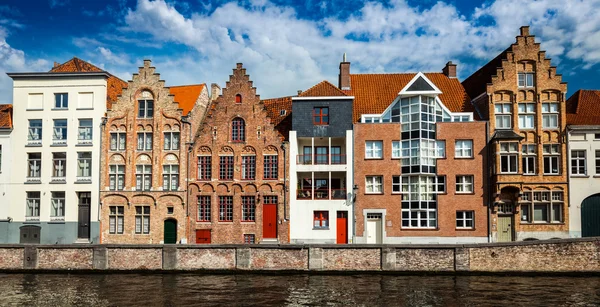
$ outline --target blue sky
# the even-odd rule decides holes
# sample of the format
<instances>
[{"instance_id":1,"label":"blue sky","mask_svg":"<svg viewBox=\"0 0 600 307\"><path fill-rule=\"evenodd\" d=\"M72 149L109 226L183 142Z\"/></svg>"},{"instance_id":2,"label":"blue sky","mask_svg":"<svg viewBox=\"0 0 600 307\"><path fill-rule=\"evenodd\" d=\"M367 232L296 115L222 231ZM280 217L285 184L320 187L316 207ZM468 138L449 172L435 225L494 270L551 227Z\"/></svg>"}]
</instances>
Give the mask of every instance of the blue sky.
<instances>
[{"instance_id":1,"label":"blue sky","mask_svg":"<svg viewBox=\"0 0 600 307\"><path fill-rule=\"evenodd\" d=\"M0 103L11 103L11 81L4 72L48 71L54 62L65 62L75 55L102 68L128 81L145 58L151 59L167 85L202 83L219 83L223 87L236 62L243 62L262 98L291 95L324 79L337 83L338 65L345 51L351 64L352 73L440 71L448 60L458 63L459 78L464 79L512 43L521 25L528 25L569 85L569 95L579 88L600 88L600 0L508 0L468 1L394 0L385 2L348 0L323 1L257 0L236 2L215 0L114 0L98 1L76 0L2 0L0 7Z\"/></svg>"}]
</instances>

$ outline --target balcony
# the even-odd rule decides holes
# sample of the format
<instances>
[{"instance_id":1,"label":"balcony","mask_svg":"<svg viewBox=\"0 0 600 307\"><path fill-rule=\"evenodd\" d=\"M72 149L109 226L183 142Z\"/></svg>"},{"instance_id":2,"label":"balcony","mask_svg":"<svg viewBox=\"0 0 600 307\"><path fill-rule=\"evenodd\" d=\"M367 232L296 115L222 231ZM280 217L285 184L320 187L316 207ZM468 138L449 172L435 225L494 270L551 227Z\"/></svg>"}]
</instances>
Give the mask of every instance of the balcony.
<instances>
[{"instance_id":1,"label":"balcony","mask_svg":"<svg viewBox=\"0 0 600 307\"><path fill-rule=\"evenodd\" d=\"M346 199L346 189L321 189L323 188L314 189L314 194L312 189L304 188L306 189L298 189L297 194L297 199L300 200L341 200Z\"/></svg>"},{"instance_id":2,"label":"balcony","mask_svg":"<svg viewBox=\"0 0 600 307\"><path fill-rule=\"evenodd\" d=\"M346 154L315 154L313 155L297 155L297 164L300 165L339 165L346 164Z\"/></svg>"}]
</instances>

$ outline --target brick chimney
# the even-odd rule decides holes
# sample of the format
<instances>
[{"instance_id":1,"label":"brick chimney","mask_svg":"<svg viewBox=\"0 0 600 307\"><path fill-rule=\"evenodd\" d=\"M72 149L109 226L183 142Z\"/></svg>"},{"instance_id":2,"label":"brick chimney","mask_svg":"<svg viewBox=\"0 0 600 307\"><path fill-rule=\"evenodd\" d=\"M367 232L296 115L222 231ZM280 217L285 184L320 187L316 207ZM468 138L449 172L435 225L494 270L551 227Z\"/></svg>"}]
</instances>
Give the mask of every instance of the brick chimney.
<instances>
[{"instance_id":1,"label":"brick chimney","mask_svg":"<svg viewBox=\"0 0 600 307\"><path fill-rule=\"evenodd\" d=\"M521 27L520 28L520 36L525 36L523 37L530 36L529 31L529 26L523 26Z\"/></svg>"},{"instance_id":2,"label":"brick chimney","mask_svg":"<svg viewBox=\"0 0 600 307\"><path fill-rule=\"evenodd\" d=\"M340 71L339 76L339 83L338 85L339 89L344 90L350 90L350 62L346 62L346 55L344 52L343 59L339 66Z\"/></svg>"},{"instance_id":3,"label":"brick chimney","mask_svg":"<svg viewBox=\"0 0 600 307\"><path fill-rule=\"evenodd\" d=\"M210 101L213 101L217 99L217 98L220 94L221 89L219 85L215 83L212 83L211 86L211 94Z\"/></svg>"},{"instance_id":4,"label":"brick chimney","mask_svg":"<svg viewBox=\"0 0 600 307\"><path fill-rule=\"evenodd\" d=\"M457 77L456 73L456 69L457 65L453 63L451 62L453 61L448 61L442 71L444 75L445 75L450 78L455 78Z\"/></svg>"}]
</instances>

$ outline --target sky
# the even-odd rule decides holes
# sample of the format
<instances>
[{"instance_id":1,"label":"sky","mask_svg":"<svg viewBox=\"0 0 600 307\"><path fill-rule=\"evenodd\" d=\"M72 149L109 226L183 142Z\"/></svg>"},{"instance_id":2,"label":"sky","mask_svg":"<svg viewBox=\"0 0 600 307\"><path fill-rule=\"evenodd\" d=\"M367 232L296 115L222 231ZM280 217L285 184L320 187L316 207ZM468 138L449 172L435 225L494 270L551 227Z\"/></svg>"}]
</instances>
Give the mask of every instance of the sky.
<instances>
[{"instance_id":1,"label":"sky","mask_svg":"<svg viewBox=\"0 0 600 307\"><path fill-rule=\"evenodd\" d=\"M75 56L90 62L127 81L143 64L143 59L150 59L168 85L216 83L223 87L238 62L242 62L262 98L292 95L323 80L337 84L340 62L345 52L353 73L416 72L439 72L448 60L458 64L458 77L463 80L514 42L520 26L527 25L568 84L569 96L578 89L600 89L600 0L439 0L394 0L388 1L326 0L253 0L236 2L219 0L97 0L0 0L0 103L12 103L12 81L5 72L40 72L50 70L54 62L63 63Z\"/></svg>"}]
</instances>

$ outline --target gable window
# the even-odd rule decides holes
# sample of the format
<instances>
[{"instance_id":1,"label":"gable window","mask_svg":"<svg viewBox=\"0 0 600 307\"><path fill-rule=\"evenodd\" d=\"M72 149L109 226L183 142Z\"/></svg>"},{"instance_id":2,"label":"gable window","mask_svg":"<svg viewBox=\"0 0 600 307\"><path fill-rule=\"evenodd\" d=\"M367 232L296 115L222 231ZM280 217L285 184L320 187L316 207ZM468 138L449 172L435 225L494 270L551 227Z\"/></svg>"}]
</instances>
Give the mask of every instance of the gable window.
<instances>
[{"instance_id":1,"label":"gable window","mask_svg":"<svg viewBox=\"0 0 600 307\"><path fill-rule=\"evenodd\" d=\"M253 196L242 196L242 221L247 222L254 222L255 220L255 197Z\"/></svg>"},{"instance_id":2,"label":"gable window","mask_svg":"<svg viewBox=\"0 0 600 307\"><path fill-rule=\"evenodd\" d=\"M109 233L112 234L123 234L124 230L124 206L110 206L109 223Z\"/></svg>"},{"instance_id":3,"label":"gable window","mask_svg":"<svg viewBox=\"0 0 600 307\"><path fill-rule=\"evenodd\" d=\"M367 176L366 179L366 193L373 194L379 194L383 193L382 184L382 176Z\"/></svg>"},{"instance_id":4,"label":"gable window","mask_svg":"<svg viewBox=\"0 0 600 307\"><path fill-rule=\"evenodd\" d=\"M459 175L461 176L456 176L456 192L457 194L466 193L473 193L473 176L471 175Z\"/></svg>"},{"instance_id":5,"label":"gable window","mask_svg":"<svg viewBox=\"0 0 600 307\"><path fill-rule=\"evenodd\" d=\"M41 175L41 153L28 153L28 177L31 178L35 178L39 179Z\"/></svg>"},{"instance_id":6,"label":"gable window","mask_svg":"<svg viewBox=\"0 0 600 307\"><path fill-rule=\"evenodd\" d=\"M93 121L92 119L79 119L78 134L78 140L81 144L82 143L86 141L90 141L91 142L93 134L93 129L92 125Z\"/></svg>"},{"instance_id":7,"label":"gable window","mask_svg":"<svg viewBox=\"0 0 600 307\"><path fill-rule=\"evenodd\" d=\"M518 110L519 116L518 114L519 128L522 129L533 129L534 127L535 109L535 104L533 103L519 103L518 106Z\"/></svg>"},{"instance_id":8,"label":"gable window","mask_svg":"<svg viewBox=\"0 0 600 307\"><path fill-rule=\"evenodd\" d=\"M500 173L518 173L518 142L505 142L499 144L500 148Z\"/></svg>"},{"instance_id":9,"label":"gable window","mask_svg":"<svg viewBox=\"0 0 600 307\"><path fill-rule=\"evenodd\" d=\"M113 151L124 151L126 147L126 133L124 132L111 132L110 135L110 150Z\"/></svg>"},{"instance_id":10,"label":"gable window","mask_svg":"<svg viewBox=\"0 0 600 307\"><path fill-rule=\"evenodd\" d=\"M535 74L533 73L518 73L518 87L533 87L534 85L534 78Z\"/></svg>"},{"instance_id":11,"label":"gable window","mask_svg":"<svg viewBox=\"0 0 600 307\"><path fill-rule=\"evenodd\" d=\"M473 141L471 140L457 140L455 143L455 158L472 158L473 156Z\"/></svg>"},{"instance_id":12,"label":"gable window","mask_svg":"<svg viewBox=\"0 0 600 307\"><path fill-rule=\"evenodd\" d=\"M40 210L40 192L27 192L27 197L26 202L27 206L26 215L26 220L39 220Z\"/></svg>"},{"instance_id":13,"label":"gable window","mask_svg":"<svg viewBox=\"0 0 600 307\"><path fill-rule=\"evenodd\" d=\"M179 187L179 165L163 165L163 190L168 191L177 191Z\"/></svg>"},{"instance_id":14,"label":"gable window","mask_svg":"<svg viewBox=\"0 0 600 307\"><path fill-rule=\"evenodd\" d=\"M32 144L31 140L37 143L38 140L41 144L42 136L42 120L40 119L30 119L29 121L28 138L28 142L29 140Z\"/></svg>"},{"instance_id":15,"label":"gable window","mask_svg":"<svg viewBox=\"0 0 600 307\"><path fill-rule=\"evenodd\" d=\"M231 196L219 196L219 221L224 222L232 222L233 220L233 197Z\"/></svg>"},{"instance_id":16,"label":"gable window","mask_svg":"<svg viewBox=\"0 0 600 307\"><path fill-rule=\"evenodd\" d=\"M124 165L109 165L109 189L113 191L115 190L122 191L124 188L124 181L125 175L124 171L125 167Z\"/></svg>"},{"instance_id":17,"label":"gable window","mask_svg":"<svg viewBox=\"0 0 600 307\"><path fill-rule=\"evenodd\" d=\"M278 179L278 156L276 155L264 155L264 179Z\"/></svg>"},{"instance_id":18,"label":"gable window","mask_svg":"<svg viewBox=\"0 0 600 307\"><path fill-rule=\"evenodd\" d=\"M55 119L54 122L53 141L55 144L58 143L62 144L66 143L67 137L67 120L65 119Z\"/></svg>"},{"instance_id":19,"label":"gable window","mask_svg":"<svg viewBox=\"0 0 600 307\"><path fill-rule=\"evenodd\" d=\"M558 128L558 118L559 114L558 107L558 103L542 103L542 128L547 129L553 129Z\"/></svg>"},{"instance_id":20,"label":"gable window","mask_svg":"<svg viewBox=\"0 0 600 307\"><path fill-rule=\"evenodd\" d=\"M522 147L522 162L523 174L536 174L537 149L535 144L523 144Z\"/></svg>"},{"instance_id":21,"label":"gable window","mask_svg":"<svg viewBox=\"0 0 600 307\"><path fill-rule=\"evenodd\" d=\"M233 180L233 156L220 156L219 175L219 179L222 180Z\"/></svg>"},{"instance_id":22,"label":"gable window","mask_svg":"<svg viewBox=\"0 0 600 307\"><path fill-rule=\"evenodd\" d=\"M141 190L145 191L149 191L152 185L152 165L136 165L136 190L141 191Z\"/></svg>"},{"instance_id":23,"label":"gable window","mask_svg":"<svg viewBox=\"0 0 600 307\"><path fill-rule=\"evenodd\" d=\"M239 94L238 93L235 97L235 102L238 103L242 103L242 96Z\"/></svg>"},{"instance_id":24,"label":"gable window","mask_svg":"<svg viewBox=\"0 0 600 307\"><path fill-rule=\"evenodd\" d=\"M152 118L154 113L154 101L151 99L140 99L142 100L138 100L138 118ZM149 92L148 95L150 95Z\"/></svg>"},{"instance_id":25,"label":"gable window","mask_svg":"<svg viewBox=\"0 0 600 307\"><path fill-rule=\"evenodd\" d=\"M55 98L55 109L67 109L68 107L68 94L66 93L56 93L54 94Z\"/></svg>"},{"instance_id":26,"label":"gable window","mask_svg":"<svg viewBox=\"0 0 600 307\"><path fill-rule=\"evenodd\" d=\"M65 209L65 192L51 192L51 206L52 204L51 213L51 219L54 220L62 220L64 219Z\"/></svg>"},{"instance_id":27,"label":"gable window","mask_svg":"<svg viewBox=\"0 0 600 307\"><path fill-rule=\"evenodd\" d=\"M152 150L153 134L154 133L148 132L138 132L137 135L137 150L142 151L147 151ZM165 141L165 148L166 146L166 139Z\"/></svg>"},{"instance_id":28,"label":"gable window","mask_svg":"<svg viewBox=\"0 0 600 307\"><path fill-rule=\"evenodd\" d=\"M313 124L316 125L329 125L329 114L328 107L314 107L313 112Z\"/></svg>"},{"instance_id":29,"label":"gable window","mask_svg":"<svg viewBox=\"0 0 600 307\"><path fill-rule=\"evenodd\" d=\"M198 180L211 180L211 163L212 157L210 156L198 156Z\"/></svg>"},{"instance_id":30,"label":"gable window","mask_svg":"<svg viewBox=\"0 0 600 307\"><path fill-rule=\"evenodd\" d=\"M329 226L328 211L314 211L313 214L313 227L316 229L328 229Z\"/></svg>"},{"instance_id":31,"label":"gable window","mask_svg":"<svg viewBox=\"0 0 600 307\"><path fill-rule=\"evenodd\" d=\"M150 206L136 206L135 225L135 233L138 234L149 234L150 222Z\"/></svg>"},{"instance_id":32,"label":"gable window","mask_svg":"<svg viewBox=\"0 0 600 307\"><path fill-rule=\"evenodd\" d=\"M53 180L60 179L58 180L63 180L66 175L66 153L62 152L60 153L53 153Z\"/></svg>"},{"instance_id":33,"label":"gable window","mask_svg":"<svg viewBox=\"0 0 600 307\"><path fill-rule=\"evenodd\" d=\"M78 152L78 161L77 181L91 181L91 171L92 157L92 153L90 152Z\"/></svg>"},{"instance_id":34,"label":"gable window","mask_svg":"<svg viewBox=\"0 0 600 307\"><path fill-rule=\"evenodd\" d=\"M548 144L543 146L543 154L544 170L544 174L555 175L560 173L560 144Z\"/></svg>"},{"instance_id":35,"label":"gable window","mask_svg":"<svg viewBox=\"0 0 600 307\"><path fill-rule=\"evenodd\" d=\"M381 159L382 157L382 141L366 141L365 146L365 158L368 159Z\"/></svg>"},{"instance_id":36,"label":"gable window","mask_svg":"<svg viewBox=\"0 0 600 307\"><path fill-rule=\"evenodd\" d=\"M180 138L180 133L178 132L164 132L164 149L167 150L179 150Z\"/></svg>"},{"instance_id":37,"label":"gable window","mask_svg":"<svg viewBox=\"0 0 600 307\"><path fill-rule=\"evenodd\" d=\"M197 220L199 221L206 222L210 222L211 220L211 196L201 195L203 196L198 196L198 216Z\"/></svg>"},{"instance_id":38,"label":"gable window","mask_svg":"<svg viewBox=\"0 0 600 307\"><path fill-rule=\"evenodd\" d=\"M499 103L495 104L495 113L496 129L510 129L512 126L512 105L509 103Z\"/></svg>"},{"instance_id":39,"label":"gable window","mask_svg":"<svg viewBox=\"0 0 600 307\"><path fill-rule=\"evenodd\" d=\"M256 156L242 156L242 169L241 171L242 175L242 179L247 180L254 180L255 178L256 160Z\"/></svg>"},{"instance_id":40,"label":"gable window","mask_svg":"<svg viewBox=\"0 0 600 307\"><path fill-rule=\"evenodd\" d=\"M456 214L456 228L459 229L472 229L474 226L474 211L457 211Z\"/></svg>"},{"instance_id":41,"label":"gable window","mask_svg":"<svg viewBox=\"0 0 600 307\"><path fill-rule=\"evenodd\" d=\"M232 122L231 139L232 142L244 142L245 140L245 121L241 118L237 117L239 118L234 118Z\"/></svg>"}]
</instances>

